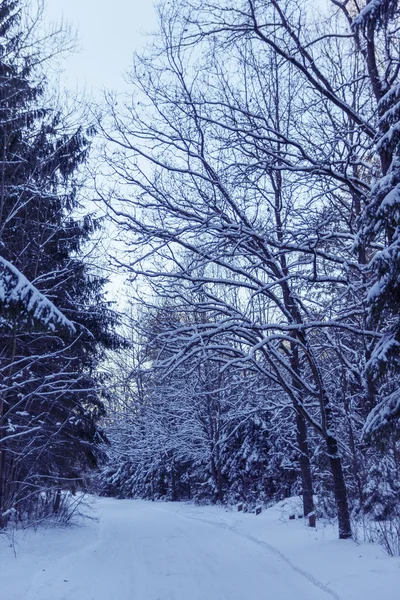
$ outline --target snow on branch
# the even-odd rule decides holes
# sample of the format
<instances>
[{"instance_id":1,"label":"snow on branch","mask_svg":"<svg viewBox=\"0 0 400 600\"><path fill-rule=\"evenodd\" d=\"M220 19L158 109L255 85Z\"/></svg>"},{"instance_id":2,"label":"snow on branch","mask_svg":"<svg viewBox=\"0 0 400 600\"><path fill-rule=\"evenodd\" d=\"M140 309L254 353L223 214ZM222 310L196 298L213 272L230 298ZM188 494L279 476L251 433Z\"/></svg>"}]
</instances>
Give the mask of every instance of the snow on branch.
<instances>
[{"instance_id":1,"label":"snow on branch","mask_svg":"<svg viewBox=\"0 0 400 600\"><path fill-rule=\"evenodd\" d=\"M28 280L22 273L9 262L0 256L0 306L7 311L11 312L20 311L30 317L34 323L38 324L50 331L55 331L56 327L67 328L71 333L75 333L75 326L55 307L53 303L40 292Z\"/></svg>"},{"instance_id":2,"label":"snow on branch","mask_svg":"<svg viewBox=\"0 0 400 600\"><path fill-rule=\"evenodd\" d=\"M366 5L355 18L352 24L353 29L364 28L372 21L379 23L386 18L392 18L397 8L397 0L369 0Z\"/></svg>"},{"instance_id":3,"label":"snow on branch","mask_svg":"<svg viewBox=\"0 0 400 600\"><path fill-rule=\"evenodd\" d=\"M364 426L363 433L365 437L369 437L380 432L396 419L400 413L400 392L397 390L385 398L371 411Z\"/></svg>"}]
</instances>

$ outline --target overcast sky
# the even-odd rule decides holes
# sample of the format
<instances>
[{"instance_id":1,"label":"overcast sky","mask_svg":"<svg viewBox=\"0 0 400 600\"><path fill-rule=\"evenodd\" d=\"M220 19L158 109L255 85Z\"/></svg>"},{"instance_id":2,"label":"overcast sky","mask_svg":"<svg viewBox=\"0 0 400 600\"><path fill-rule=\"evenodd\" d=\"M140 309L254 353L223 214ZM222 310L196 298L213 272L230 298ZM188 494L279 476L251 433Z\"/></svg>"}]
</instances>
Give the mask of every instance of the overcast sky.
<instances>
[{"instance_id":1,"label":"overcast sky","mask_svg":"<svg viewBox=\"0 0 400 600\"><path fill-rule=\"evenodd\" d=\"M80 51L66 59L63 78L70 89L87 87L87 91L95 93L102 88L121 90L124 86L122 73L128 69L134 49L138 49L146 43L145 33L156 29L156 15L152 0L46 0L46 14L48 20L55 21L66 20L78 31Z\"/></svg>"},{"instance_id":2,"label":"overcast sky","mask_svg":"<svg viewBox=\"0 0 400 600\"><path fill-rule=\"evenodd\" d=\"M152 0L45 0L45 16L47 22L59 22L64 18L77 32L79 40L79 51L67 57L62 63L63 73L61 77L61 85L72 91L84 92L87 99L91 96L101 101L103 89L122 91L127 88L123 76L131 64L133 52L144 46L147 40L145 34L155 30L157 26L157 19ZM112 270L108 273L111 282L108 288L108 297L117 301L122 307L124 296L124 285L125 277L120 269L117 273ZM106 247L109 242L106 231L105 241Z\"/></svg>"}]
</instances>

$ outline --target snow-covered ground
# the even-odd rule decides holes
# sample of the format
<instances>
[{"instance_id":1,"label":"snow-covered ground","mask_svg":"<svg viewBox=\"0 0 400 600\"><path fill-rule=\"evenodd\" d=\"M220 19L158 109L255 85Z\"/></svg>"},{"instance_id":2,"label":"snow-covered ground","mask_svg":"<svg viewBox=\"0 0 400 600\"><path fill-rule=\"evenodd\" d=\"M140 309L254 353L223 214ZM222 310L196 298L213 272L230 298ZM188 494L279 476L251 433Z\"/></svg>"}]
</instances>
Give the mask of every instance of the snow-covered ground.
<instances>
[{"instance_id":1,"label":"snow-covered ground","mask_svg":"<svg viewBox=\"0 0 400 600\"><path fill-rule=\"evenodd\" d=\"M400 559L386 557L379 547L367 543L359 544L349 540L338 541L333 527L319 524L316 531L307 529L302 520L288 521L288 514L293 511L289 502L281 503L258 516L229 511L216 507L201 507L185 504L106 499L98 499L94 508L99 521L58 529L42 529L37 532L19 532L15 539L16 557L6 535L0 536L0 599L5 600L323 600L333 598L343 600L398 600L400 596Z\"/></svg>"}]
</instances>

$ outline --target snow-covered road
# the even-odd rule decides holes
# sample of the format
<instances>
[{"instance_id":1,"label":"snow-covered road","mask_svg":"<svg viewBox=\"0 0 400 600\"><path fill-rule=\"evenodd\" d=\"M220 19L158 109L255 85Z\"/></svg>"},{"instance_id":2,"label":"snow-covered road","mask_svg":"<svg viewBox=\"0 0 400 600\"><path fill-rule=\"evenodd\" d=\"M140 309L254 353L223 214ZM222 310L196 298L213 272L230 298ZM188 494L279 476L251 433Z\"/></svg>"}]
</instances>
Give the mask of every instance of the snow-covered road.
<instances>
[{"instance_id":1,"label":"snow-covered road","mask_svg":"<svg viewBox=\"0 0 400 600\"><path fill-rule=\"evenodd\" d=\"M7 546L5 537L0 535L0 600L318 600L368 600L376 598L378 591L384 590L383 597L387 600L397 599L400 580L399 560L385 558L377 547L335 540L335 532L323 526L317 531L306 528L302 521L288 521L284 503L267 511L260 516L226 511L216 507L199 507L184 504L107 499L99 499L96 504L97 522L89 522L80 527L31 531L17 538L17 558Z\"/></svg>"},{"instance_id":2,"label":"snow-covered road","mask_svg":"<svg viewBox=\"0 0 400 600\"><path fill-rule=\"evenodd\" d=\"M34 574L26 600L257 600L323 600L332 596L294 570L271 550L225 526L178 512L173 504L109 500L99 502L100 522L97 539L71 553L50 562Z\"/></svg>"}]
</instances>

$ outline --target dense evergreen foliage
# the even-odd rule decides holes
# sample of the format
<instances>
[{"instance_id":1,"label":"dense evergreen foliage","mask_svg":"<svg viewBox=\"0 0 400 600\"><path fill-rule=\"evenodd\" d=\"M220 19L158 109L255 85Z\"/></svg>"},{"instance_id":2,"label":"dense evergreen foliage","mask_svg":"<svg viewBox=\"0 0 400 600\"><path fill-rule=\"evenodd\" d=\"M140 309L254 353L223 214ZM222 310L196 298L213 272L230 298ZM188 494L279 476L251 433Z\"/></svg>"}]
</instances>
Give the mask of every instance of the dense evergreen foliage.
<instances>
[{"instance_id":1,"label":"dense evergreen foliage","mask_svg":"<svg viewBox=\"0 0 400 600\"><path fill-rule=\"evenodd\" d=\"M2 1L0 9L0 121L1 157L0 237L1 254L72 322L74 329L38 326L22 306L14 306L14 316L1 318L0 480L0 513L5 521L12 515L22 518L35 512L54 493L55 509L59 500L58 489L75 489L81 485L85 471L96 464L97 456L95 441L99 434L97 423L104 410L99 396L100 384L94 377L94 371L106 348L116 347L116 336L111 332L116 319L103 297L104 279L91 270L81 257L84 247L99 224L89 216L81 218L73 215L79 207L80 168L86 161L93 132L84 121L78 126L58 108L50 104L40 51L34 37L35 28L27 34L22 2Z\"/></svg>"}]
</instances>

